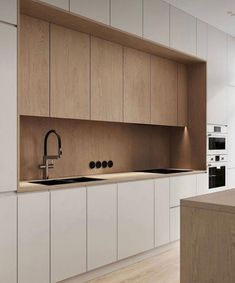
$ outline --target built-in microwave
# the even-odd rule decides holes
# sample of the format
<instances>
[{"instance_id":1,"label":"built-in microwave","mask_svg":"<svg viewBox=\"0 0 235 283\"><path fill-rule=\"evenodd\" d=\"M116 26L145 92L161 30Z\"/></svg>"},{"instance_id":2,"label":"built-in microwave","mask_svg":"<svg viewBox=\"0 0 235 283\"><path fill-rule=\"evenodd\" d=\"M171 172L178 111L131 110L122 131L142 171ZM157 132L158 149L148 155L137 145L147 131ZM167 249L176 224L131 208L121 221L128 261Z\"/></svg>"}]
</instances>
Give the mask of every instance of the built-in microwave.
<instances>
[{"instance_id":1,"label":"built-in microwave","mask_svg":"<svg viewBox=\"0 0 235 283\"><path fill-rule=\"evenodd\" d=\"M208 125L207 130L207 137L208 135L207 144L207 153L208 155L227 154L227 126L220 126L212 125Z\"/></svg>"}]
</instances>

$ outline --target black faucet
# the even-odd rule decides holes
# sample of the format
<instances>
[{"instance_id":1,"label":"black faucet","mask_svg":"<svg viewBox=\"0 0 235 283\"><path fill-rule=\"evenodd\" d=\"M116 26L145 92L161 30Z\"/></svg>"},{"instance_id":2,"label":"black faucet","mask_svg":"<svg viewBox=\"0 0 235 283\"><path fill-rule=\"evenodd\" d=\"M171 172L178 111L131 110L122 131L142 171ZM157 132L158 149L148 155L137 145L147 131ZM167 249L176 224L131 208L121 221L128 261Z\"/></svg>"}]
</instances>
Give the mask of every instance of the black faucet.
<instances>
[{"instance_id":1,"label":"black faucet","mask_svg":"<svg viewBox=\"0 0 235 283\"><path fill-rule=\"evenodd\" d=\"M38 167L41 169L43 169L43 179L48 179L49 177L49 169L54 168L54 163L52 162L50 163L48 162L60 158L62 154L61 142L61 138L59 134L54 130L53 129L49 131L48 131L44 139L44 149L43 164ZM56 155L48 155L48 148L47 150L48 144L48 139L51 134L53 134L57 137L58 145L58 154Z\"/></svg>"}]
</instances>

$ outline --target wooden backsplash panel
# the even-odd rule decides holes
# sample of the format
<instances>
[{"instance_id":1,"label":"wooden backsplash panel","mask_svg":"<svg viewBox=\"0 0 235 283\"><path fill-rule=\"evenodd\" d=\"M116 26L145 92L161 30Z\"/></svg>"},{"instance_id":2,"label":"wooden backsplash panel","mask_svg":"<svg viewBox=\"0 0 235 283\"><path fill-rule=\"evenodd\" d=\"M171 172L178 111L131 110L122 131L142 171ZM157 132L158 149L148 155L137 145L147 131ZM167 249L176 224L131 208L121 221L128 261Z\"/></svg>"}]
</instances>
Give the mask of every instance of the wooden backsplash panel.
<instances>
[{"instance_id":1,"label":"wooden backsplash panel","mask_svg":"<svg viewBox=\"0 0 235 283\"><path fill-rule=\"evenodd\" d=\"M44 137L47 131L53 128L61 135L63 155L60 159L55 161L55 168L50 170L50 177L62 177L103 173L130 171L147 168L166 167L170 167L170 128L158 126L129 124L87 121L78 120L58 119L21 116L20 121L20 180L42 179L42 171L37 166L42 163ZM115 166L110 169L101 169L91 170L88 165L91 160L113 160ZM52 135L49 140L49 153L53 154L57 148L55 137Z\"/></svg>"}]
</instances>

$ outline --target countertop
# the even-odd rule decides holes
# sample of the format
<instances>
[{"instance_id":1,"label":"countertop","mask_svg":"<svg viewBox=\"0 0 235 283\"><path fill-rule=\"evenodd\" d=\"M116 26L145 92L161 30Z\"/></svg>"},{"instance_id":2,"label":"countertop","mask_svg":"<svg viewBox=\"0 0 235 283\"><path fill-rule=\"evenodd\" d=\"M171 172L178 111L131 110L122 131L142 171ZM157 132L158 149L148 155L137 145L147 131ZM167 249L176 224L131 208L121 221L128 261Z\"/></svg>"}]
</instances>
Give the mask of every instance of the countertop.
<instances>
[{"instance_id":1,"label":"countertop","mask_svg":"<svg viewBox=\"0 0 235 283\"><path fill-rule=\"evenodd\" d=\"M96 178L105 179L99 181L87 182L67 184L55 185L49 186L37 184L30 183L30 181L24 181L20 182L19 188L18 191L19 193L39 191L47 191L56 189L75 188L84 187L84 186L88 187L107 184L124 182L129 181L133 181L153 179L171 177L175 176L179 176L195 174L206 173L206 171L198 170L192 170L194 171L177 173L165 174L148 173L142 172L127 172L121 173L101 174L97 175L81 176L84 177L92 177Z\"/></svg>"},{"instance_id":2,"label":"countertop","mask_svg":"<svg viewBox=\"0 0 235 283\"><path fill-rule=\"evenodd\" d=\"M196 196L191 198L183 199L181 201L181 206L188 206L192 207L218 211L231 213L235 213L235 189L230 189L219 192L217 192L204 195Z\"/></svg>"}]
</instances>

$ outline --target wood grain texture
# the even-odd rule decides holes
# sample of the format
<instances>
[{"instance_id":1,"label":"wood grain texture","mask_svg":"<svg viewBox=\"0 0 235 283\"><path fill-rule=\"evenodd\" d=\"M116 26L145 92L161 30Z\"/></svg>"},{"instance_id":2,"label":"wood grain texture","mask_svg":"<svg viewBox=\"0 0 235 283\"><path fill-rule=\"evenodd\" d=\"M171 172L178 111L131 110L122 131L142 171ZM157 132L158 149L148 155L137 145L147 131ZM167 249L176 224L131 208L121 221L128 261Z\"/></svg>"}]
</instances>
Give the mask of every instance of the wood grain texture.
<instances>
[{"instance_id":1,"label":"wood grain texture","mask_svg":"<svg viewBox=\"0 0 235 283\"><path fill-rule=\"evenodd\" d=\"M166 48L166 47L149 40L144 39L141 37L125 32L123 32L115 28L105 25L75 14L67 12L57 8L38 1L26 0L20 0L20 7L21 13L45 20L49 22L63 26L69 28L82 32L90 34L100 38L104 39L133 48L147 52L170 59L184 63L203 62L205 61L193 56L179 52L171 48Z\"/></svg>"},{"instance_id":2,"label":"wood grain texture","mask_svg":"<svg viewBox=\"0 0 235 283\"><path fill-rule=\"evenodd\" d=\"M152 124L177 126L177 63L160 57L155 56L151 56L151 122Z\"/></svg>"},{"instance_id":3,"label":"wood grain texture","mask_svg":"<svg viewBox=\"0 0 235 283\"><path fill-rule=\"evenodd\" d=\"M89 83L90 47L90 40L89 35L81 33L55 25L51 25L51 76L50 113L51 117L70 118L88 119L90 116L89 104L90 105Z\"/></svg>"},{"instance_id":4,"label":"wood grain texture","mask_svg":"<svg viewBox=\"0 0 235 283\"><path fill-rule=\"evenodd\" d=\"M124 121L132 123L150 123L150 55L146 53L138 51L134 49L124 47L124 52Z\"/></svg>"},{"instance_id":5,"label":"wood grain texture","mask_svg":"<svg viewBox=\"0 0 235 283\"><path fill-rule=\"evenodd\" d=\"M123 49L121 45L115 44L111 42L99 39L95 37L91 37L91 120L116 121L120 122L123 121Z\"/></svg>"},{"instance_id":6,"label":"wood grain texture","mask_svg":"<svg viewBox=\"0 0 235 283\"><path fill-rule=\"evenodd\" d=\"M50 177L56 177L86 175L105 173L133 171L146 168L169 167L170 151L169 129L160 126L142 125L87 121L64 119L41 118L21 116L20 121L20 180L42 179L42 171L37 166L42 163L44 137L47 131L53 128L61 135L63 155L60 159L55 161L55 168L49 171ZM92 160L96 161L101 160L113 160L114 164L113 168L91 170L88 163ZM51 154L56 153L56 139L52 136L49 140L49 148L48 152Z\"/></svg>"},{"instance_id":7,"label":"wood grain texture","mask_svg":"<svg viewBox=\"0 0 235 283\"><path fill-rule=\"evenodd\" d=\"M235 236L235 215L227 213L189 207L181 207L181 248L180 265L181 283L189 283L207 282L220 283L222 282L231 283L235 282L235 271L234 267L235 257Z\"/></svg>"},{"instance_id":8,"label":"wood grain texture","mask_svg":"<svg viewBox=\"0 0 235 283\"><path fill-rule=\"evenodd\" d=\"M20 115L45 116L49 116L49 23L27 16L21 15L20 22L20 93Z\"/></svg>"},{"instance_id":9,"label":"wood grain texture","mask_svg":"<svg viewBox=\"0 0 235 283\"><path fill-rule=\"evenodd\" d=\"M206 64L202 63L197 64L193 64L187 67L188 69L188 120L187 127L181 128L182 127L176 128L176 127L171 129L171 167L188 168L192 168L196 170L205 170L206 168L206 97L207 90L206 83Z\"/></svg>"},{"instance_id":10,"label":"wood grain texture","mask_svg":"<svg viewBox=\"0 0 235 283\"><path fill-rule=\"evenodd\" d=\"M187 69L186 65L180 64L178 64L178 118L177 125L180 126L187 126L188 120L188 78Z\"/></svg>"}]
</instances>

